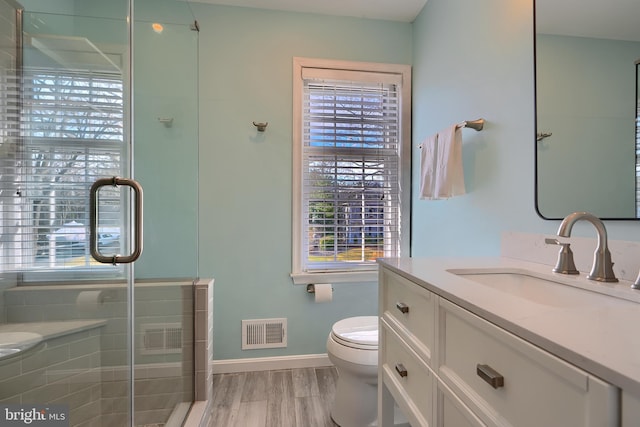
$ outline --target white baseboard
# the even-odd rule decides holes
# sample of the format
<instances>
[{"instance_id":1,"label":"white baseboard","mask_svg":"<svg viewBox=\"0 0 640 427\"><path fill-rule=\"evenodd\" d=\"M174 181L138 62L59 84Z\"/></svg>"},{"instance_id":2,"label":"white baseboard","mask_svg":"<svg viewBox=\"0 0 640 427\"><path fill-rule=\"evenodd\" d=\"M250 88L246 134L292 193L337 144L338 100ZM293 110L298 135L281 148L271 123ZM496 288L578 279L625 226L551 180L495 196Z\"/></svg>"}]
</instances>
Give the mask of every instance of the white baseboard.
<instances>
[{"instance_id":1,"label":"white baseboard","mask_svg":"<svg viewBox=\"0 0 640 427\"><path fill-rule=\"evenodd\" d=\"M211 366L213 374L229 373L285 369L300 368L309 368L333 366L327 354L313 354L311 355L301 355L237 359L215 360L211 361Z\"/></svg>"}]
</instances>

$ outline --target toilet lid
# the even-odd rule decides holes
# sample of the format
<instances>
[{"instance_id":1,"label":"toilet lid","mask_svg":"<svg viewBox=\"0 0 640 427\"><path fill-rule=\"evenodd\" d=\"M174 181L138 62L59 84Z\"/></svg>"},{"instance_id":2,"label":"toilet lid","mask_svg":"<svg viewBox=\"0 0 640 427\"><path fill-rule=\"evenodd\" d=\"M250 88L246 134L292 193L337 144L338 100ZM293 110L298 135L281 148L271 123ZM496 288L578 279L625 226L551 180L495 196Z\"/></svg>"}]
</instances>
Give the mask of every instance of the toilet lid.
<instances>
[{"instance_id":1,"label":"toilet lid","mask_svg":"<svg viewBox=\"0 0 640 427\"><path fill-rule=\"evenodd\" d=\"M378 316L359 316L341 320L335 323L332 328L332 334L336 337L347 342L367 346L378 347Z\"/></svg>"}]
</instances>

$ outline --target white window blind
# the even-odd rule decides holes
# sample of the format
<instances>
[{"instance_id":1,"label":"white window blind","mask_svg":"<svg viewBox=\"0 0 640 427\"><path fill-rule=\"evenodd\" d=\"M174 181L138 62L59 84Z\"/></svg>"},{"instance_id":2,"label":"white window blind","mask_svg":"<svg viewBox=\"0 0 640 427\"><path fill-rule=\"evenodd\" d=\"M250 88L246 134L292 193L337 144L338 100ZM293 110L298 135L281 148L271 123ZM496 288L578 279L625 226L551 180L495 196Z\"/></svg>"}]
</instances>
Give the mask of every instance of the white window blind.
<instances>
[{"instance_id":1,"label":"white window blind","mask_svg":"<svg viewBox=\"0 0 640 427\"><path fill-rule=\"evenodd\" d=\"M401 76L389 74L355 71L316 69L310 72L302 70L302 120L301 225L301 273L367 270L376 269L375 260L380 257L393 257L400 255L401 220L401 92L400 88Z\"/></svg>"},{"instance_id":2,"label":"white window blind","mask_svg":"<svg viewBox=\"0 0 640 427\"><path fill-rule=\"evenodd\" d=\"M2 192L1 198L4 260L8 260L1 269L22 271L43 270L114 268L94 265L89 255L89 188L97 178L123 175L124 123L123 83L119 75L64 70L30 69L23 72L22 79L15 82L9 90L19 101L18 117L7 117L2 125L3 129L20 128L2 144L15 153L11 156L2 156L4 174L0 183ZM105 253L120 253L120 234L123 228L122 197L118 189L100 191L100 228L98 232L98 244Z\"/></svg>"}]
</instances>

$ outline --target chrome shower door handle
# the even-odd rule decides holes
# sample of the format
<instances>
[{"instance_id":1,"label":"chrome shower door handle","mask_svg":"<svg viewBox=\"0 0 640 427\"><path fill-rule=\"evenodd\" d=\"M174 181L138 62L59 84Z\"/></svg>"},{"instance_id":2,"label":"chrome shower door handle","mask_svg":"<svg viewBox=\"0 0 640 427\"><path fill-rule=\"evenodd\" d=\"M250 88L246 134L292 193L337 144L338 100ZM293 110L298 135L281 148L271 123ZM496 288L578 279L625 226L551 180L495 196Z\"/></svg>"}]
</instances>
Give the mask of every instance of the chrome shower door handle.
<instances>
[{"instance_id":1,"label":"chrome shower door handle","mask_svg":"<svg viewBox=\"0 0 640 427\"><path fill-rule=\"evenodd\" d=\"M95 260L101 263L119 264L122 263L131 263L138 259L142 252L143 246L143 193L142 186L136 181L131 179L116 177L99 179L95 181L90 190L90 253ZM100 253L98 246L97 230L98 226L98 192L100 188L105 186L114 186L112 187L125 186L130 187L133 191L135 196L134 201L134 227L133 250L131 254L124 256L118 255L106 256Z\"/></svg>"}]
</instances>

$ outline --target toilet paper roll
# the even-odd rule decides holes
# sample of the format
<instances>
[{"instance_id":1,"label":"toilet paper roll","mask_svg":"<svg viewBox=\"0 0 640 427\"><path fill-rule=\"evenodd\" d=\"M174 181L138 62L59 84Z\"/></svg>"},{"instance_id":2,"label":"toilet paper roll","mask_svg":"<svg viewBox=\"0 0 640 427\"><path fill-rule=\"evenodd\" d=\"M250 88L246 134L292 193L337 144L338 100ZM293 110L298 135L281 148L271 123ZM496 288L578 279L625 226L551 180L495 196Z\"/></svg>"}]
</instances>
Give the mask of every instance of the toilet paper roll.
<instances>
[{"instance_id":1,"label":"toilet paper roll","mask_svg":"<svg viewBox=\"0 0 640 427\"><path fill-rule=\"evenodd\" d=\"M81 291L78 295L76 301L76 305L79 310L84 311L94 311L100 308L104 301L103 295L103 291L99 290L93 290L91 291Z\"/></svg>"},{"instance_id":2,"label":"toilet paper roll","mask_svg":"<svg viewBox=\"0 0 640 427\"><path fill-rule=\"evenodd\" d=\"M333 289L331 284L314 284L315 294L315 302L317 303L332 302Z\"/></svg>"}]
</instances>

